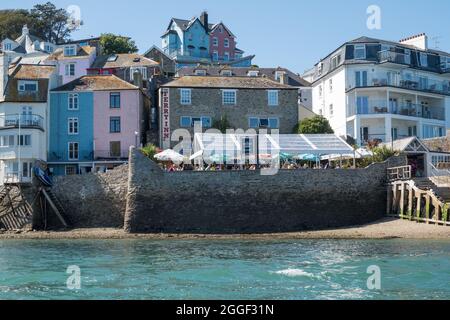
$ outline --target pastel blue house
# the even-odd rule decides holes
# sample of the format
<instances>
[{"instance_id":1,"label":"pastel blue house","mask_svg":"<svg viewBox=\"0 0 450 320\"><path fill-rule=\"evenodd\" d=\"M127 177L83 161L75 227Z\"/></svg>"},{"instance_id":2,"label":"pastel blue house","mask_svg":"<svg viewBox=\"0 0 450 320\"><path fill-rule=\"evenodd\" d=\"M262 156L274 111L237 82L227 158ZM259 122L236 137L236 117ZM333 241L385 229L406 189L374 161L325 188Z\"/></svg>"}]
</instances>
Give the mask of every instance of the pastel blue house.
<instances>
[{"instance_id":1,"label":"pastel blue house","mask_svg":"<svg viewBox=\"0 0 450 320\"><path fill-rule=\"evenodd\" d=\"M247 67L251 66L254 56L243 56L244 52L236 47L236 41L235 37L223 23L211 24L208 21L208 16L207 12L203 12L200 17L196 17L190 20L172 18L166 31L162 36L162 49L164 53L175 61L177 68L199 64L222 64L237 67Z\"/></svg>"},{"instance_id":2,"label":"pastel blue house","mask_svg":"<svg viewBox=\"0 0 450 320\"><path fill-rule=\"evenodd\" d=\"M48 161L50 171L55 175L66 175L91 172L94 153L94 133L93 128L94 116L93 111L94 99L93 92L50 92L49 136Z\"/></svg>"}]
</instances>

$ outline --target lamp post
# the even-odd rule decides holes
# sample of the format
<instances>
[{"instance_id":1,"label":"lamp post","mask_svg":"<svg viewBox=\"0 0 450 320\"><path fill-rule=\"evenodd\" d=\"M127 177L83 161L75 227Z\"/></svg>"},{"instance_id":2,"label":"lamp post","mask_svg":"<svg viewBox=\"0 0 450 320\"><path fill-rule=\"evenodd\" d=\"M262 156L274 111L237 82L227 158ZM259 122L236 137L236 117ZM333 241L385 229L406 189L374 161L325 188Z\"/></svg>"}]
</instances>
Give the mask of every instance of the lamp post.
<instances>
[{"instance_id":1,"label":"lamp post","mask_svg":"<svg viewBox=\"0 0 450 320\"><path fill-rule=\"evenodd\" d=\"M139 132L136 131L134 132L135 136L135 147L138 148L138 142Z\"/></svg>"}]
</instances>

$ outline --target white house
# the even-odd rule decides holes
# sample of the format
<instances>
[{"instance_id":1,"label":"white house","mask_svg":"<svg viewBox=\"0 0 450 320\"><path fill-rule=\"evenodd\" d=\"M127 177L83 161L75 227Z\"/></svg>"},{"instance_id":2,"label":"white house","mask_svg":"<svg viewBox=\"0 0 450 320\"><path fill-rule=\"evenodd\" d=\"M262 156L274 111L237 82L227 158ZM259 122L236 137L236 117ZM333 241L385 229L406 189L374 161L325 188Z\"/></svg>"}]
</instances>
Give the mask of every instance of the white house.
<instances>
[{"instance_id":1,"label":"white house","mask_svg":"<svg viewBox=\"0 0 450 320\"><path fill-rule=\"evenodd\" d=\"M326 117L338 135L353 137L359 145L371 142L387 142L411 136L417 136L422 139L445 136L450 124L450 54L428 48L426 35L422 34L397 42L393 42L363 37L346 43L321 60L305 77L312 81L313 95L313 111Z\"/></svg>"},{"instance_id":2,"label":"white house","mask_svg":"<svg viewBox=\"0 0 450 320\"><path fill-rule=\"evenodd\" d=\"M0 185L6 182L30 182L32 175L31 170L36 160L46 160L48 140L47 134L48 102L49 90L57 86L57 74L54 66L44 65L32 65L20 64L8 70L8 64L2 62L0 72L1 78L5 80L3 94L0 98ZM5 55L0 55L0 61L5 61Z\"/></svg>"}]
</instances>

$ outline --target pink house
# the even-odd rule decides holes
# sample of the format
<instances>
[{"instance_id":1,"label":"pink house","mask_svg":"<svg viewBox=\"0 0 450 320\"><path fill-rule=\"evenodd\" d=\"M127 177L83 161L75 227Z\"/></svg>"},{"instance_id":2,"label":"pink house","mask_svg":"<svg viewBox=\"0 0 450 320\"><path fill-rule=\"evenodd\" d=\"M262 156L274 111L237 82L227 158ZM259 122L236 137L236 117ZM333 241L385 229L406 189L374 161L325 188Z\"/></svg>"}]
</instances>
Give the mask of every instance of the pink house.
<instances>
[{"instance_id":1,"label":"pink house","mask_svg":"<svg viewBox=\"0 0 450 320\"><path fill-rule=\"evenodd\" d=\"M94 102L94 157L98 159L109 159L113 158L122 159L127 158L130 146L139 146L144 129L144 118L143 95L139 88L130 84L130 89L95 91L93 96Z\"/></svg>"},{"instance_id":2,"label":"pink house","mask_svg":"<svg viewBox=\"0 0 450 320\"><path fill-rule=\"evenodd\" d=\"M56 50L47 60L50 63L54 63L58 69L58 74L61 78L61 85L63 85L81 77L87 75L87 69L89 69L94 62L97 56L96 49L95 47L87 46L80 46L76 44L68 44Z\"/></svg>"},{"instance_id":3,"label":"pink house","mask_svg":"<svg viewBox=\"0 0 450 320\"><path fill-rule=\"evenodd\" d=\"M213 26L210 32L210 50L213 61L229 61L235 59L235 54L236 48L235 37L231 31L221 22Z\"/></svg>"}]
</instances>

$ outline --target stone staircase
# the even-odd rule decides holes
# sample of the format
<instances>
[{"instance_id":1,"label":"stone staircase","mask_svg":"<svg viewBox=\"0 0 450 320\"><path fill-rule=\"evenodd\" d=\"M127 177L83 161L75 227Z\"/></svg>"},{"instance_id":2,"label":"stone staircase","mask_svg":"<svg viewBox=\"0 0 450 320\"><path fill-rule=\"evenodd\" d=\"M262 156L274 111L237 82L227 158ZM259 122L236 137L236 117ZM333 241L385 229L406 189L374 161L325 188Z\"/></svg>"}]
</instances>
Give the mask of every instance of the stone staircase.
<instances>
[{"instance_id":1,"label":"stone staircase","mask_svg":"<svg viewBox=\"0 0 450 320\"><path fill-rule=\"evenodd\" d=\"M444 203L450 203L450 188L448 187L439 187L432 181L428 178L415 178L413 180L418 188L426 191L431 190L435 193L434 194L438 197L438 199Z\"/></svg>"}]
</instances>

